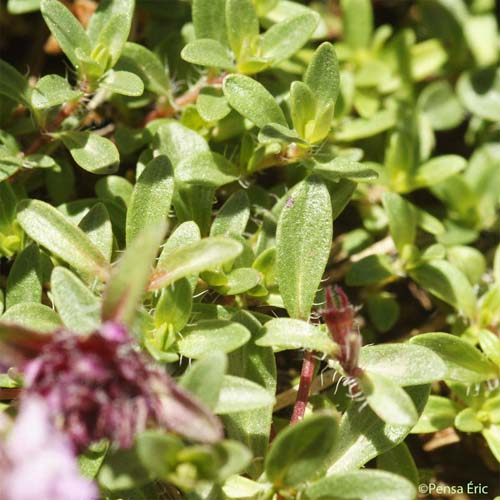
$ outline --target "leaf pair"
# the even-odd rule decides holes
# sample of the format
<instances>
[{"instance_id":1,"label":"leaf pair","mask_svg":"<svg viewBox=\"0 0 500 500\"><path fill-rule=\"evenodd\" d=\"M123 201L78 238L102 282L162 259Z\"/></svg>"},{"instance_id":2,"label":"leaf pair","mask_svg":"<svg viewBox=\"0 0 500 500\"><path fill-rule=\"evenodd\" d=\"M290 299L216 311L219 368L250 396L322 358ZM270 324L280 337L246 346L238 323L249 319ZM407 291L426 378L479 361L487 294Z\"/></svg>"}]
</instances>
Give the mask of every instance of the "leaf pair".
<instances>
[{"instance_id":1,"label":"leaf pair","mask_svg":"<svg viewBox=\"0 0 500 500\"><path fill-rule=\"evenodd\" d=\"M226 374L227 360L222 351L216 349L210 354L205 354L182 376L181 385L195 395L217 414L223 415L254 410L274 404L274 398L260 385L247 379Z\"/></svg>"},{"instance_id":2,"label":"leaf pair","mask_svg":"<svg viewBox=\"0 0 500 500\"><path fill-rule=\"evenodd\" d=\"M111 70L119 59L130 30L134 7L134 0L121 0L117 2L106 1L102 3L90 21L86 32L81 24L63 4L57 0L41 0L41 12L47 25L63 51L77 71L81 79L86 79L89 86L93 89L97 86L110 91L127 95L141 95L144 87L141 79L133 73L122 71L115 72Z\"/></svg>"},{"instance_id":3,"label":"leaf pair","mask_svg":"<svg viewBox=\"0 0 500 500\"><path fill-rule=\"evenodd\" d=\"M17 218L22 227L30 237L57 257L70 265L85 276L94 276L105 282L109 281L105 292L103 306L103 319L129 323L135 313L137 305L148 284L153 288L161 288L183 277L214 267L234 258L241 252L241 244L231 239L218 237L202 240L173 253L168 259L161 262L152 276L152 267L156 259L159 246L164 240L166 212L158 214L163 218L157 220L154 226L147 225L139 232L129 235L130 246L115 268L110 273L111 239L103 248L102 231L95 234L98 238L69 222L58 210L39 200L26 200L19 204ZM96 211L92 224L94 228L109 227L104 231L110 231L109 220L106 224L107 212L103 213L104 219ZM93 307L93 300L76 284L70 283L69 287L74 290L72 294L82 297ZM132 200L140 198L132 194ZM66 276L65 282L72 281Z\"/></svg>"},{"instance_id":4,"label":"leaf pair","mask_svg":"<svg viewBox=\"0 0 500 500\"><path fill-rule=\"evenodd\" d=\"M219 14L215 18L213 2L206 0L194 0L193 5L193 22L197 39L187 44L180 54L183 59L194 64L244 73L255 73L276 65L291 56L305 44L316 28L319 19L313 11L307 11L273 26L262 35L259 34L259 22L254 4L251 0L228 0L220 3L218 12L224 11L224 21L221 26Z\"/></svg>"},{"instance_id":5,"label":"leaf pair","mask_svg":"<svg viewBox=\"0 0 500 500\"><path fill-rule=\"evenodd\" d=\"M290 108L293 125L299 136L309 143L316 143L324 139L330 131L334 110L335 103L338 97L340 81L337 58L333 46L326 41L317 48L304 75L303 82L294 82L290 89Z\"/></svg>"},{"instance_id":6,"label":"leaf pair","mask_svg":"<svg viewBox=\"0 0 500 500\"><path fill-rule=\"evenodd\" d=\"M286 144L294 143L307 148L308 144L316 143L324 139L329 132L332 122L335 102L338 96L339 84L339 73L337 60L333 46L325 41L315 52L305 74L303 82L294 82L291 87L290 94L290 105L292 122L295 130L290 130L283 112L272 95L258 82L244 75L231 75L225 78L223 86L224 93L230 105L243 116L251 121L261 129L259 136L260 142L280 142Z\"/></svg>"}]
</instances>

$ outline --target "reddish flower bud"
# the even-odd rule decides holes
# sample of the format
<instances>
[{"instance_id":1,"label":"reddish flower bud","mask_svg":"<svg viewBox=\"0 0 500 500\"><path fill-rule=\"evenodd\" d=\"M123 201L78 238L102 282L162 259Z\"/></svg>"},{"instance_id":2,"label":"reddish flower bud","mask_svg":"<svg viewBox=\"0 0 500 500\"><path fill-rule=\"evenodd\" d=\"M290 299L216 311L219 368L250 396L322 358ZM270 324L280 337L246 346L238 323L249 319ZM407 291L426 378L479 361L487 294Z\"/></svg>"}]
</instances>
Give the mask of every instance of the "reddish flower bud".
<instances>
[{"instance_id":1,"label":"reddish flower bud","mask_svg":"<svg viewBox=\"0 0 500 500\"><path fill-rule=\"evenodd\" d=\"M340 349L337 359L345 371L349 375L355 375L358 369L358 364L359 354L362 344L362 339L360 334L354 323L355 309L350 303L344 291L340 287L335 286L334 290L335 296L330 288L326 288L326 308L321 313L323 319L332 335L334 341L339 345Z\"/></svg>"}]
</instances>

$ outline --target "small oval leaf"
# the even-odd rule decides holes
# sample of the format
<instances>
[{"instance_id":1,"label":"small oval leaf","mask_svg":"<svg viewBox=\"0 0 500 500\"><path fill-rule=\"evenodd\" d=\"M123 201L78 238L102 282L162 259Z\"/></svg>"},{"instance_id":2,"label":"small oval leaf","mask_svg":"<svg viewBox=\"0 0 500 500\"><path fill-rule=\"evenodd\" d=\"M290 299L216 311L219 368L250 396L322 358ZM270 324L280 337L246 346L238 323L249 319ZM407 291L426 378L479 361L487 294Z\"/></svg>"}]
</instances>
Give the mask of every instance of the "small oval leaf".
<instances>
[{"instance_id":1,"label":"small oval leaf","mask_svg":"<svg viewBox=\"0 0 500 500\"><path fill-rule=\"evenodd\" d=\"M318 288L329 256L332 237L332 210L329 192L325 184L320 179L313 177L308 177L294 188L287 197L278 222L276 239L277 243L277 274L280 291L286 308L291 317L306 320L309 316L316 292Z\"/></svg>"},{"instance_id":2,"label":"small oval leaf","mask_svg":"<svg viewBox=\"0 0 500 500\"><path fill-rule=\"evenodd\" d=\"M35 241L46 248L55 255L76 269L85 273L95 275L105 281L108 276L108 264L105 257L82 230L71 223L56 209L50 205L39 200L24 200L19 203L17 218L24 231Z\"/></svg>"}]
</instances>

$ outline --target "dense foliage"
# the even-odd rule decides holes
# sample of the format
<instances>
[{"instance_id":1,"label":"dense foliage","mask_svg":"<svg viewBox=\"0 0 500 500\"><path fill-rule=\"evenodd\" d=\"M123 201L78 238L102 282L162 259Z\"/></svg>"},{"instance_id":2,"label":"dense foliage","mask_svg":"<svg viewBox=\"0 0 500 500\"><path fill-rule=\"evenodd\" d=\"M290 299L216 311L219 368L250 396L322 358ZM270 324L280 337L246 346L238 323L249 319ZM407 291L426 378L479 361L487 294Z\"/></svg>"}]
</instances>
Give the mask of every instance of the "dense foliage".
<instances>
[{"instance_id":1,"label":"dense foliage","mask_svg":"<svg viewBox=\"0 0 500 500\"><path fill-rule=\"evenodd\" d=\"M498 210L500 198L500 41L494 0L423 0L372 4L369 0L300 3L287 0L9 0L0 10L0 221L0 500L155 499L314 499L411 500L428 491L421 485L485 483L487 498L493 498L500 460L500 259Z\"/></svg>"}]
</instances>

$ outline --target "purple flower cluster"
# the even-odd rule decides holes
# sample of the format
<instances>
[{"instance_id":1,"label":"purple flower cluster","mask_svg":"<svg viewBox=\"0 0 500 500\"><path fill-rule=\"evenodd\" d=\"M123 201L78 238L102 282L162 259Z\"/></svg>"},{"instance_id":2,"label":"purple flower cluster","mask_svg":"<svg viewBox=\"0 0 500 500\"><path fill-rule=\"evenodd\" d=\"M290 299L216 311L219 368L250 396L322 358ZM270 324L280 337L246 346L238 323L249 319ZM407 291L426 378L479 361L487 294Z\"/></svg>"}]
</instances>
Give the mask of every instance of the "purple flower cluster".
<instances>
[{"instance_id":1,"label":"purple flower cluster","mask_svg":"<svg viewBox=\"0 0 500 500\"><path fill-rule=\"evenodd\" d=\"M94 500L98 498L97 488L92 482L84 478L80 474L70 441L61 433L54 428L50 420L47 406L42 399L35 396L24 399L19 414L5 444L0 443L0 500Z\"/></svg>"},{"instance_id":2,"label":"purple flower cluster","mask_svg":"<svg viewBox=\"0 0 500 500\"><path fill-rule=\"evenodd\" d=\"M99 330L87 336L80 336L65 330L59 330L24 367L25 383L24 397L40 396L46 402L55 425L62 429L70 439L76 451L84 450L90 443L106 438L123 448L132 446L135 434L149 427L161 427L200 442L214 442L222 438L222 428L220 422L202 405L177 386L170 377L147 357L136 350L125 328L115 323L105 323Z\"/></svg>"}]
</instances>

